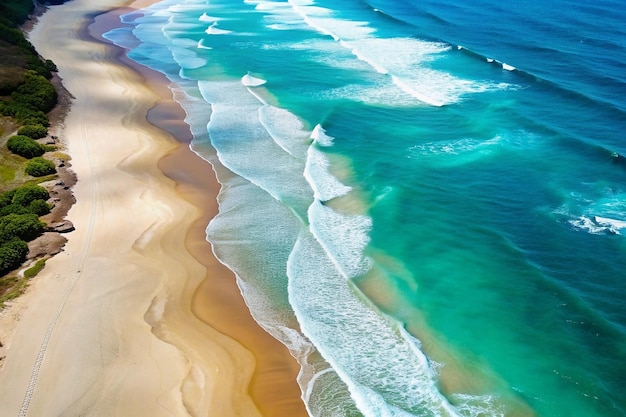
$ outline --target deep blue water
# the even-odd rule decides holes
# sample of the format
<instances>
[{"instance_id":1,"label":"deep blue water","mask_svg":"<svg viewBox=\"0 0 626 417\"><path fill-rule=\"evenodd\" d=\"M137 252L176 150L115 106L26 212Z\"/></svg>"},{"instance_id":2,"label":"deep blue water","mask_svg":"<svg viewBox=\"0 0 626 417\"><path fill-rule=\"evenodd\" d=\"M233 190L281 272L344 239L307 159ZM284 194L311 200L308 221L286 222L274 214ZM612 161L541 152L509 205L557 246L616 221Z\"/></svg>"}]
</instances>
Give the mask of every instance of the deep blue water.
<instances>
[{"instance_id":1,"label":"deep blue water","mask_svg":"<svg viewBox=\"0 0 626 417\"><path fill-rule=\"evenodd\" d=\"M578 4L562 0L505 3L494 0L460 1L298 0L282 1L168 0L123 17L124 25L106 36L114 42L131 47L128 56L167 75L195 136L193 150L214 164L221 184L220 213L206 230L219 258L237 273L240 286L256 320L291 349L303 367L300 383L311 416L485 416L606 417L626 415L626 302L626 71L626 9L616 0L594 1Z\"/></svg>"}]
</instances>

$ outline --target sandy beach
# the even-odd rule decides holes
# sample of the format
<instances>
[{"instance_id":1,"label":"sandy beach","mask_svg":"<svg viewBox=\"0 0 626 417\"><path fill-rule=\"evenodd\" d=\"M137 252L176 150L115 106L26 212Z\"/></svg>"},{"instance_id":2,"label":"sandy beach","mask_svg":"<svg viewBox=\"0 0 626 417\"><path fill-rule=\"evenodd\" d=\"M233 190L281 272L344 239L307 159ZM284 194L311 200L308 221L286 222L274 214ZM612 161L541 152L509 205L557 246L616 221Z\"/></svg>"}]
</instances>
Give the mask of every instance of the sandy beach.
<instances>
[{"instance_id":1,"label":"sandy beach","mask_svg":"<svg viewBox=\"0 0 626 417\"><path fill-rule=\"evenodd\" d=\"M285 347L265 333L250 317L231 272L217 261L204 237L204 227L217 210L216 195L220 189L207 164L188 150L189 133L181 122L182 112L171 100L163 79L147 71L140 72L124 64L120 51L93 38L88 27L94 16L118 7L142 7L151 2L143 0L129 6L122 0L74 0L45 12L29 36L41 55L56 62L64 85L75 98L65 122L64 137L78 181L74 189L77 202L67 215L77 229L69 235L65 251L48 261L45 270L32 282L30 290L2 317L2 325L12 322L10 335L4 335L6 358L0 373L0 408L3 416L307 416L295 379L299 368ZM148 122L148 118L164 130Z\"/></svg>"}]
</instances>

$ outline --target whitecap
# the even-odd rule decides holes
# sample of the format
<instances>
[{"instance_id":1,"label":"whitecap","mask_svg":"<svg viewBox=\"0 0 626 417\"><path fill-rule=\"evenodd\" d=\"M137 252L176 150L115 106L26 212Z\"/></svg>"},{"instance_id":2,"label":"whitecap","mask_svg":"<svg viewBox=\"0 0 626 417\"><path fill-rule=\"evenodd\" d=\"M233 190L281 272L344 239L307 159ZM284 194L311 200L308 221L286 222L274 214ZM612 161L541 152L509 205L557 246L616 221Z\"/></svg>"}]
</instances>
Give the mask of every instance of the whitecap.
<instances>
[{"instance_id":1,"label":"whitecap","mask_svg":"<svg viewBox=\"0 0 626 417\"><path fill-rule=\"evenodd\" d=\"M594 216L593 219L596 224L606 227L609 231L615 234L621 234L620 231L626 228L626 221L604 217Z\"/></svg>"},{"instance_id":2,"label":"whitecap","mask_svg":"<svg viewBox=\"0 0 626 417\"><path fill-rule=\"evenodd\" d=\"M210 27L206 29L205 33L211 35L220 35L232 33L232 31L217 28L217 22L214 22Z\"/></svg>"},{"instance_id":3,"label":"whitecap","mask_svg":"<svg viewBox=\"0 0 626 417\"><path fill-rule=\"evenodd\" d=\"M325 129L319 124L314 127L310 137L321 146L328 147L334 145L334 138L326 134Z\"/></svg>"},{"instance_id":4,"label":"whitecap","mask_svg":"<svg viewBox=\"0 0 626 417\"><path fill-rule=\"evenodd\" d=\"M205 39L200 39L197 43L197 48L202 49L209 50L213 49L212 47L205 45Z\"/></svg>"},{"instance_id":5,"label":"whitecap","mask_svg":"<svg viewBox=\"0 0 626 417\"><path fill-rule=\"evenodd\" d=\"M517 69L515 67L505 63L502 63L502 67L503 69L509 71L513 71Z\"/></svg>"},{"instance_id":6,"label":"whitecap","mask_svg":"<svg viewBox=\"0 0 626 417\"><path fill-rule=\"evenodd\" d=\"M205 11L198 19L199 21L206 22L217 22L215 21L222 20L220 18L207 15L207 14Z\"/></svg>"},{"instance_id":7,"label":"whitecap","mask_svg":"<svg viewBox=\"0 0 626 417\"><path fill-rule=\"evenodd\" d=\"M241 81L244 86L249 87L257 87L266 84L267 81L263 79L252 76L249 74L247 74L242 77Z\"/></svg>"},{"instance_id":8,"label":"whitecap","mask_svg":"<svg viewBox=\"0 0 626 417\"><path fill-rule=\"evenodd\" d=\"M610 225L604 225L599 223L595 220L595 216L589 217L583 215L569 220L568 219L568 223L576 229L579 230L585 231L588 233L597 235L614 234L619 234L611 229Z\"/></svg>"}]
</instances>

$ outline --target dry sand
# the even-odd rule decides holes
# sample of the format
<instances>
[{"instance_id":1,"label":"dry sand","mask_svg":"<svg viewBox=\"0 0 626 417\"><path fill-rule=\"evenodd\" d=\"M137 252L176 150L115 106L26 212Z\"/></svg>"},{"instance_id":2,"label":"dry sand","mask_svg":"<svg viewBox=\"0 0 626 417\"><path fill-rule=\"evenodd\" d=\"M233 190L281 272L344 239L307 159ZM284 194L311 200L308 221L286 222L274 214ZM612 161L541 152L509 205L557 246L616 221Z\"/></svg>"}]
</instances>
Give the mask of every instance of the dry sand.
<instances>
[{"instance_id":1,"label":"dry sand","mask_svg":"<svg viewBox=\"0 0 626 417\"><path fill-rule=\"evenodd\" d=\"M18 319L6 346L7 357L0 373L0 408L3 416L269 416L306 416L295 380L297 367L285 348L266 334L251 319L237 289L233 275L213 258L203 233L206 223L215 210L216 180L207 178L207 166L168 134L145 121L148 110L160 99L154 89L159 77L148 78L119 63L119 52L90 38L86 29L90 17L112 8L125 6L125 0L76 0L50 9L40 20L29 37L41 54L56 63L65 86L76 97L65 123L65 139L79 183L73 188L77 201L68 216L77 229L70 236L64 252L51 259L24 296L19 299L2 320ZM179 117L181 112L164 101L152 115ZM173 130L185 134L182 125L172 122Z\"/></svg>"}]
</instances>

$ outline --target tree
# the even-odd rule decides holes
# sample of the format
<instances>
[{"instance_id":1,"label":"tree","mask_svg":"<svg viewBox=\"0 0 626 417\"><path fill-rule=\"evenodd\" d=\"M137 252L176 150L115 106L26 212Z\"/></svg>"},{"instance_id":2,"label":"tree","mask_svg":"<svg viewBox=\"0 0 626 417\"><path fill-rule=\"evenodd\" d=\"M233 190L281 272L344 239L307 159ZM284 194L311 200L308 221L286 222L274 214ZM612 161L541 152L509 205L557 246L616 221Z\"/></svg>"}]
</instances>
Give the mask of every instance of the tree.
<instances>
[{"instance_id":1,"label":"tree","mask_svg":"<svg viewBox=\"0 0 626 417\"><path fill-rule=\"evenodd\" d=\"M25 261L28 250L28 246L26 242L19 240L12 240L1 245L0 246L0 275L3 275L12 270L20 266Z\"/></svg>"},{"instance_id":2,"label":"tree","mask_svg":"<svg viewBox=\"0 0 626 417\"><path fill-rule=\"evenodd\" d=\"M0 243L4 244L15 239L29 241L39 236L44 230L45 224L41 222L36 214L15 214L13 213L0 218Z\"/></svg>"}]
</instances>

